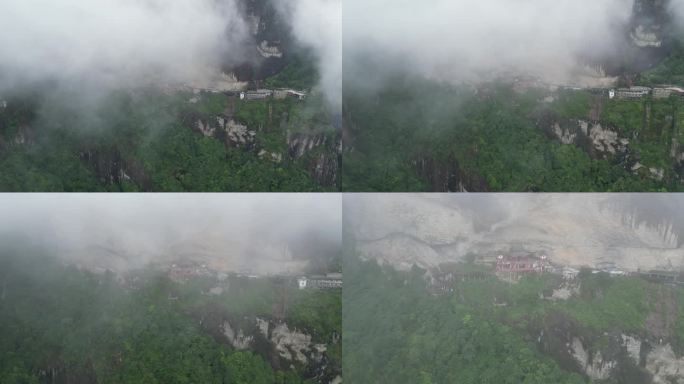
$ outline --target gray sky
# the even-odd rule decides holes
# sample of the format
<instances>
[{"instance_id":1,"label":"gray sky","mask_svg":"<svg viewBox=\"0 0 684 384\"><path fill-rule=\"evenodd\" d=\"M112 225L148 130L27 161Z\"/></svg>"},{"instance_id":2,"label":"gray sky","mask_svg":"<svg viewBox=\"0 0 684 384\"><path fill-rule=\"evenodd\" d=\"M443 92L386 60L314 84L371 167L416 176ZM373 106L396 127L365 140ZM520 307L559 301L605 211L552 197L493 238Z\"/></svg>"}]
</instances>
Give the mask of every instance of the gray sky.
<instances>
[{"instance_id":1,"label":"gray sky","mask_svg":"<svg viewBox=\"0 0 684 384\"><path fill-rule=\"evenodd\" d=\"M634 0L595 0L589 1L567 0L479 0L475 1L455 0L432 0L425 2L410 0L346 0L344 10L343 26L344 40L344 83L357 81L360 86L377 79L382 73L367 74L367 59L371 54L374 60L385 73L395 70L451 82L478 80L495 72L511 70L543 75L550 81L563 81L577 76L578 54L594 54L614 47L620 26L628 21Z\"/></svg>"},{"instance_id":2,"label":"gray sky","mask_svg":"<svg viewBox=\"0 0 684 384\"><path fill-rule=\"evenodd\" d=\"M43 245L54 254L71 261L93 266L118 270L140 267L151 261L171 261L177 259L191 259L208 263L218 269L231 270L250 269L259 273L295 273L306 267L305 259L336 256L341 240L341 196L334 194L189 194L0 194L0 236Z\"/></svg>"}]
</instances>

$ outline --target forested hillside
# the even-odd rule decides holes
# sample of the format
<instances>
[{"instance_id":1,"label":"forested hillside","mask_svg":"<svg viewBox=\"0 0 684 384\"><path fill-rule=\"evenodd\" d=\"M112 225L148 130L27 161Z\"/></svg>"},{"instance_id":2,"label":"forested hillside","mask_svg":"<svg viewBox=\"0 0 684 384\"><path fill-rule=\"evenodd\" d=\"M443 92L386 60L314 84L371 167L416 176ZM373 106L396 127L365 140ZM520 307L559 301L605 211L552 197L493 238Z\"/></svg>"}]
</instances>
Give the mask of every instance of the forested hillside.
<instances>
[{"instance_id":1,"label":"forested hillside","mask_svg":"<svg viewBox=\"0 0 684 384\"><path fill-rule=\"evenodd\" d=\"M339 291L298 291L296 285L270 278L249 279L232 274L220 279L209 276L189 278L183 281L173 280L155 267L118 276L110 272L96 274L60 263L35 251L5 252L0 256L0 383L233 383L237 384L308 383L328 382L341 373L341 345L337 338L341 330L341 296ZM296 352L306 354L304 360L290 356L303 347L275 344L269 333L289 329L297 336L299 331L311 336L311 342L325 346L323 352ZM260 333L253 324L256 319L272 329L268 334Z\"/></svg>"},{"instance_id":2,"label":"forested hillside","mask_svg":"<svg viewBox=\"0 0 684 384\"><path fill-rule=\"evenodd\" d=\"M473 89L447 86L423 80L399 80L376 95L348 93L346 119L349 138L343 166L343 188L348 190L477 191L682 191L681 158L684 101L675 96L669 99L611 100L605 95L593 94L589 91L571 90L553 92L532 88L517 92L513 86L492 84Z\"/></svg>"},{"instance_id":3,"label":"forested hillside","mask_svg":"<svg viewBox=\"0 0 684 384\"><path fill-rule=\"evenodd\" d=\"M275 99L247 101L221 94L180 92L166 93L153 89L107 95L94 110L80 107L82 94L63 94L58 97L77 98L72 103L69 99L45 100L39 90L19 95L9 100L6 108L0 108L0 190L9 191L312 191L333 190L337 188L337 134L321 95L314 95L302 102Z\"/></svg>"},{"instance_id":4,"label":"forested hillside","mask_svg":"<svg viewBox=\"0 0 684 384\"><path fill-rule=\"evenodd\" d=\"M684 189L684 124L684 101L678 87L684 86L684 64L681 31L667 24L660 25L665 1L636 1L634 10L658 9L658 18L647 13L634 19L639 31L643 31L642 21L654 27L663 37L652 48L636 47L634 41L615 47L614 57L591 63L605 83L584 84L544 80L542 73L529 73L504 70L484 79L461 79L445 70L443 77L399 68L380 68L369 62L367 72L382 71L384 77L366 86L354 83L355 73L351 72L344 93L345 106L344 113L345 146L342 180L343 189L352 191L544 191L548 192L603 191L680 191ZM615 90L632 86L671 87L678 90L673 95L615 96Z\"/></svg>"},{"instance_id":5,"label":"forested hillside","mask_svg":"<svg viewBox=\"0 0 684 384\"><path fill-rule=\"evenodd\" d=\"M604 383L639 384L662 381L675 376L684 348L684 324L681 320L684 306L684 289L635 277L615 277L583 271L572 284L553 274L530 275L513 284L488 276L482 266L462 263L453 267L462 277L472 273L478 278L457 280L447 290L437 294L429 289L427 271L416 267L411 272L399 272L390 267L350 257L347 264L343 314L345 350L344 354L345 378L355 383L391 382L396 383L511 383Z\"/></svg>"}]
</instances>

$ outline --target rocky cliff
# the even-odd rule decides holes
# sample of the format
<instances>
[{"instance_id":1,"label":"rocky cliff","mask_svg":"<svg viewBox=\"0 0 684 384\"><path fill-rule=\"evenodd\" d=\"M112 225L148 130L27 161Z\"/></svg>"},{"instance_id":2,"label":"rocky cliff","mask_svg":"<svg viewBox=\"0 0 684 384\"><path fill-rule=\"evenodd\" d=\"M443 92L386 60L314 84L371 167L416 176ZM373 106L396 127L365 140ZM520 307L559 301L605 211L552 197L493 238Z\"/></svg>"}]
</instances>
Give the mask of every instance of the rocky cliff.
<instances>
[{"instance_id":1,"label":"rocky cliff","mask_svg":"<svg viewBox=\"0 0 684 384\"><path fill-rule=\"evenodd\" d=\"M620 76L626 80L632 79L634 74L644 71L654 66L665 58L671 50L672 46L673 27L671 16L668 9L669 0L633 0L632 13L627 24L618 31L622 37L610 51L587 53L588 61L603 68L608 76Z\"/></svg>"},{"instance_id":2,"label":"rocky cliff","mask_svg":"<svg viewBox=\"0 0 684 384\"><path fill-rule=\"evenodd\" d=\"M259 139L259 135L264 133L265 127L251 126L229 115L222 114L208 117L196 117L193 128L206 136L215 138L224 142L225 146L239 148L256 155L260 158L278 163L304 162L304 166L312 180L318 185L328 188L336 188L339 184L339 166L341 154L341 136L334 132L294 132L284 127L284 132L270 132L282 142L275 148L273 146L265 147Z\"/></svg>"},{"instance_id":3,"label":"rocky cliff","mask_svg":"<svg viewBox=\"0 0 684 384\"><path fill-rule=\"evenodd\" d=\"M275 7L274 3L269 0L240 0L239 4L242 9L244 17L248 22L252 39L246 53L241 63L229 63L224 66L224 72L229 73L235 73L239 81L260 81L279 72L287 65L291 48L293 47L294 41L287 23Z\"/></svg>"},{"instance_id":4,"label":"rocky cliff","mask_svg":"<svg viewBox=\"0 0 684 384\"><path fill-rule=\"evenodd\" d=\"M242 319L238 321L211 316L201 319L202 327L222 343L228 343L238 350L254 350L267 357L267 359L275 369L280 369L297 366L306 368L306 376L318 382L327 384L334 382L341 377L341 368L332 363L326 353L329 345L334 345L341 342L338 335L325 335L326 342L315 342L313 336L305 331L292 327L285 321L260 317L251 317Z\"/></svg>"},{"instance_id":5,"label":"rocky cliff","mask_svg":"<svg viewBox=\"0 0 684 384\"><path fill-rule=\"evenodd\" d=\"M494 196L484 197L479 202L447 196L426 196L385 195L379 196L345 197L345 226L355 237L358 251L362 257L393 265L401 269L408 269L415 264L424 268L434 268L441 264L463 260L470 254L490 254L509 251L512 247L547 253L553 262L565 265L593 267L597 262L608 258L627 270L654 269L667 265L684 270L684 250L681 246L683 224L680 218L683 208L675 195L670 198L654 198L637 202L637 195L550 195L535 197L520 195L508 195L505 199ZM499 210L485 220L477 211Z\"/></svg>"},{"instance_id":6,"label":"rocky cliff","mask_svg":"<svg viewBox=\"0 0 684 384\"><path fill-rule=\"evenodd\" d=\"M621 383L628 384L652 383L657 384L684 383L682 376L684 360L675 353L666 338L650 334L627 334L619 331L599 332L583 326L563 313L556 312L546 316L542 321L528 325L527 330L532 338L536 338L536 344L542 352L554 358L564 369L581 373L593 380L616 380Z\"/></svg>"},{"instance_id":7,"label":"rocky cliff","mask_svg":"<svg viewBox=\"0 0 684 384\"><path fill-rule=\"evenodd\" d=\"M566 145L573 145L583 150L593 159L606 160L623 168L632 174L662 182L678 183L684 176L684 135L681 118L684 105L677 96L670 99L654 99L648 96L631 100L619 99L609 99L607 95L592 95L586 103L587 113L576 113L571 116L561 116L543 106L544 111L536 114L536 125L548 138ZM579 99L587 93L577 92L573 95L569 94L557 97L571 97ZM552 110L560 102L556 101L551 107Z\"/></svg>"}]
</instances>

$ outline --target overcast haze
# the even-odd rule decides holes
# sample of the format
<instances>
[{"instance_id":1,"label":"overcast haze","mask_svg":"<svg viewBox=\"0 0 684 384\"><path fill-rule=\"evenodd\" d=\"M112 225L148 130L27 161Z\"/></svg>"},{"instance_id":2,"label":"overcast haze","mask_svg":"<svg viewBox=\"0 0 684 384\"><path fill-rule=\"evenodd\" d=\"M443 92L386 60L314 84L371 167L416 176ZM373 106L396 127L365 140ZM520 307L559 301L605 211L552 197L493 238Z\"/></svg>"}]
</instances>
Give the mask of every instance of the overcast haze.
<instances>
[{"instance_id":1,"label":"overcast haze","mask_svg":"<svg viewBox=\"0 0 684 384\"><path fill-rule=\"evenodd\" d=\"M293 32L298 41L303 45L313 49L319 62L321 80L320 84L335 112L341 112L342 84L342 0L279 0L281 10L292 23Z\"/></svg>"},{"instance_id":2,"label":"overcast haze","mask_svg":"<svg viewBox=\"0 0 684 384\"><path fill-rule=\"evenodd\" d=\"M30 243L42 246L52 254L91 267L121 270L140 267L150 262L169 262L177 260L193 260L206 263L217 269L229 271L250 270L258 274L297 273L307 270L307 260L332 258L337 255L341 240L341 196L333 194L38 194L5 194L0 196L0 235L4 239L16 239L19 244Z\"/></svg>"},{"instance_id":3,"label":"overcast haze","mask_svg":"<svg viewBox=\"0 0 684 384\"><path fill-rule=\"evenodd\" d=\"M582 81L584 77L597 75L582 66L580 56L593 56L612 49L620 37L624 37L624 28L631 15L633 0L596 0L588 1L566 0L480 0L474 1L434 0L427 2L408 0L345 0L343 25L344 41L345 84L362 85L394 70L451 82L472 81L491 77L492 73L511 71L540 75L550 82ZM383 73L366 73L368 61L374 62Z\"/></svg>"},{"instance_id":4,"label":"overcast haze","mask_svg":"<svg viewBox=\"0 0 684 384\"><path fill-rule=\"evenodd\" d=\"M670 9L675 17L675 21L681 32L684 33L684 1L679 0L675 0L670 2Z\"/></svg>"},{"instance_id":5,"label":"overcast haze","mask_svg":"<svg viewBox=\"0 0 684 384\"><path fill-rule=\"evenodd\" d=\"M152 84L161 85L185 83L201 84L210 82L218 73L222 65L240 64L253 55L255 44L239 0L4 0L0 6L0 91L49 80L78 84L80 88L118 88ZM321 86L334 106L339 109L341 101L341 0L275 0L275 4L290 25L298 43L313 50L317 59L321 76Z\"/></svg>"},{"instance_id":6,"label":"overcast haze","mask_svg":"<svg viewBox=\"0 0 684 384\"><path fill-rule=\"evenodd\" d=\"M364 257L406 269L416 264L422 267L436 267L443 263L462 261L468 254L487 255L507 252L516 247L532 252L544 252L556 263L577 266L593 266L599 261L608 259L629 270L673 267L684 270L684 194L391 194L358 194L344 196L344 211L345 229L356 238L357 250Z\"/></svg>"},{"instance_id":7,"label":"overcast haze","mask_svg":"<svg viewBox=\"0 0 684 384\"><path fill-rule=\"evenodd\" d=\"M101 85L135 85L143 81L176 82L189 81L218 70L220 62L239 55L249 31L240 16L233 0L223 0L220 5L212 0L4 0L0 6L0 72L5 86L18 82L40 81L48 79L79 80L86 78Z\"/></svg>"}]
</instances>

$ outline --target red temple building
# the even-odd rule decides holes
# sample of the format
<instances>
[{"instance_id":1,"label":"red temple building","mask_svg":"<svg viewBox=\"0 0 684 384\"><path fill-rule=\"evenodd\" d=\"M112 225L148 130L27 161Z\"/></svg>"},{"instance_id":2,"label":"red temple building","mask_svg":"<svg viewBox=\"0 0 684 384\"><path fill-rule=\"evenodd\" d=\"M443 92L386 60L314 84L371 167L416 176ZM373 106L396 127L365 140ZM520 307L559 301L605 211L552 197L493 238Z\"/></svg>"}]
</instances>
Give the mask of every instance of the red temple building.
<instances>
[{"instance_id":1,"label":"red temple building","mask_svg":"<svg viewBox=\"0 0 684 384\"><path fill-rule=\"evenodd\" d=\"M543 272L547 264L547 256L536 257L529 255L514 254L506 256L500 254L497 258L496 265L496 273L520 273Z\"/></svg>"}]
</instances>

